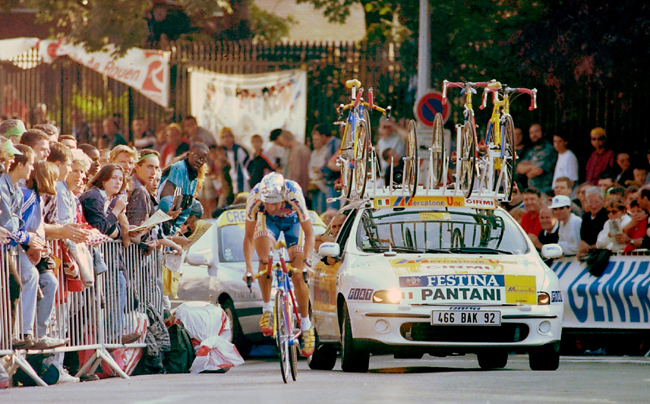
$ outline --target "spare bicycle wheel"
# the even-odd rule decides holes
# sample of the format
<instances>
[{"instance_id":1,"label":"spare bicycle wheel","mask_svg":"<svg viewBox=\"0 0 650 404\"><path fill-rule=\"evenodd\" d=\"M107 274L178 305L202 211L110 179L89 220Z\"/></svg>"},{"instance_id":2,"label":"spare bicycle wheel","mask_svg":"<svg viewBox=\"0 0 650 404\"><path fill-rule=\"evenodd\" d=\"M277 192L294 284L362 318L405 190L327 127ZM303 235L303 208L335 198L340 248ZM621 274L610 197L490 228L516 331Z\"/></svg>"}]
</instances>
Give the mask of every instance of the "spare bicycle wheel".
<instances>
[{"instance_id":1,"label":"spare bicycle wheel","mask_svg":"<svg viewBox=\"0 0 650 404\"><path fill-rule=\"evenodd\" d=\"M432 131L432 141L431 145L432 153L431 152L432 165L433 171L429 174L431 177L429 184L433 183L433 188L435 188L443 181L442 176L444 172L445 156L443 126L442 115L438 112L434 119Z\"/></svg>"},{"instance_id":2,"label":"spare bicycle wheel","mask_svg":"<svg viewBox=\"0 0 650 404\"><path fill-rule=\"evenodd\" d=\"M459 177L460 188L466 198L470 197L472 193L476 168L475 169L476 155L475 148L476 146L474 140L475 138L472 126L473 119L469 119L465 123L461 131L460 160L457 174Z\"/></svg>"},{"instance_id":3,"label":"spare bicycle wheel","mask_svg":"<svg viewBox=\"0 0 650 404\"><path fill-rule=\"evenodd\" d=\"M348 124L346 127L344 135L344 140L342 145L341 166L341 178L342 186L341 195L347 199L349 198L352 190L353 172L351 165L353 164L354 144L354 139L352 139L352 126Z\"/></svg>"},{"instance_id":4,"label":"spare bicycle wheel","mask_svg":"<svg viewBox=\"0 0 650 404\"><path fill-rule=\"evenodd\" d=\"M282 290L278 289L275 296L275 309L274 313L276 317L276 328L275 333L276 343L280 357L280 363L282 376L284 383L288 382L290 370L290 353L289 340L290 336L288 324L286 316L287 315L285 303L284 294Z\"/></svg>"},{"instance_id":5,"label":"spare bicycle wheel","mask_svg":"<svg viewBox=\"0 0 650 404\"><path fill-rule=\"evenodd\" d=\"M354 160L354 189L358 198L363 198L366 186L368 174L368 167L369 163L368 156L370 145L369 131L368 130L369 126L367 122L361 119L357 128L357 141L356 154Z\"/></svg>"},{"instance_id":6,"label":"spare bicycle wheel","mask_svg":"<svg viewBox=\"0 0 650 404\"><path fill-rule=\"evenodd\" d=\"M418 170L418 165L416 129L416 125L415 121L411 119L408 123L408 132L406 142L406 153L404 165L403 180L403 185L406 189L407 193L412 197L415 196L417 190Z\"/></svg>"},{"instance_id":7,"label":"spare bicycle wheel","mask_svg":"<svg viewBox=\"0 0 650 404\"><path fill-rule=\"evenodd\" d=\"M514 123L511 115L506 115L505 120L502 126L502 132L501 141L502 150L501 165L503 173L502 179L502 183L497 185L497 193L503 192L505 201L510 201L512 195L513 189L515 162L514 129Z\"/></svg>"}]
</instances>

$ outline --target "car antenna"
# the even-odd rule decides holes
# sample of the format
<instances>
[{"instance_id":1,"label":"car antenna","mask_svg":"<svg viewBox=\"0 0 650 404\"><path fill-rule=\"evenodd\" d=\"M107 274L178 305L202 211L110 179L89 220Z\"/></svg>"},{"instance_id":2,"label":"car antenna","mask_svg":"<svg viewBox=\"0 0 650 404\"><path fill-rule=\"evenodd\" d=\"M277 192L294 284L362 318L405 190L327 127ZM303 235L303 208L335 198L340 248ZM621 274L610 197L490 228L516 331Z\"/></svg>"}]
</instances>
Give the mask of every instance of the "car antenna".
<instances>
[{"instance_id":1,"label":"car antenna","mask_svg":"<svg viewBox=\"0 0 650 404\"><path fill-rule=\"evenodd\" d=\"M384 252L384 256L389 257L397 256L396 255L396 253L392 250L392 246L389 242L388 249L388 251Z\"/></svg>"}]
</instances>

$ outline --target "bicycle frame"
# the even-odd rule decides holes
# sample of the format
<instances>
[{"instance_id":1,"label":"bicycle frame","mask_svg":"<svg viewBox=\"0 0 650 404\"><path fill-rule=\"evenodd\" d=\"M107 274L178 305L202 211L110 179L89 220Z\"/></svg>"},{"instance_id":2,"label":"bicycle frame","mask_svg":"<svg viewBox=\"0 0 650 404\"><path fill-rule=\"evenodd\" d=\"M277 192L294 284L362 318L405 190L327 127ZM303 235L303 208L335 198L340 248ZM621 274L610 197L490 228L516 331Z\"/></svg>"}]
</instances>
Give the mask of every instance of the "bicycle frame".
<instances>
[{"instance_id":1,"label":"bicycle frame","mask_svg":"<svg viewBox=\"0 0 650 404\"><path fill-rule=\"evenodd\" d=\"M279 263L276 263L275 268L273 268L273 249L270 250L268 261L267 269L264 273L268 276L274 276L277 284L276 288L282 291L285 298L290 297L291 301L298 324L298 329L300 330L300 317L293 289L289 275L293 269L288 267L285 259L286 247L281 247L279 250ZM288 334L292 336L292 341L290 341L290 345L294 343L300 335L300 331L293 336L290 329ZM277 314L274 318L273 337L275 337L277 332Z\"/></svg>"}]
</instances>

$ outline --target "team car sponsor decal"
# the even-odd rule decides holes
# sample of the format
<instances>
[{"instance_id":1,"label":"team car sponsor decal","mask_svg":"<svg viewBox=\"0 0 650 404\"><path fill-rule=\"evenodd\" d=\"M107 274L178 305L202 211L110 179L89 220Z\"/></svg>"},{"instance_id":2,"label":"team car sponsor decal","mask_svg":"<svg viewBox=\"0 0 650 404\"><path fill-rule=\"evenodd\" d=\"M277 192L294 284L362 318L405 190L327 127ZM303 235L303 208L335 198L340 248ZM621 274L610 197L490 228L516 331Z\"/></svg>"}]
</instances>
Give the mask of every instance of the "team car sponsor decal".
<instances>
[{"instance_id":1,"label":"team car sponsor decal","mask_svg":"<svg viewBox=\"0 0 650 404\"><path fill-rule=\"evenodd\" d=\"M472 258L468 259L462 258L419 258L417 259L397 259L389 260L390 264L398 275L402 274L417 273L435 271L443 271L446 273L452 272L456 273L483 272L498 273L503 272L503 268L502 261L484 258Z\"/></svg>"},{"instance_id":2,"label":"team car sponsor decal","mask_svg":"<svg viewBox=\"0 0 650 404\"><path fill-rule=\"evenodd\" d=\"M447 212L419 212L419 216L421 220L428 221L450 220L451 214Z\"/></svg>"},{"instance_id":3,"label":"team car sponsor decal","mask_svg":"<svg viewBox=\"0 0 650 404\"><path fill-rule=\"evenodd\" d=\"M242 209L235 209L233 210L229 210L223 213L219 218L218 227L222 227L228 225L244 225L246 221L246 210ZM326 226L316 212L312 211L308 211L310 219L312 224L317 226L326 227Z\"/></svg>"},{"instance_id":4,"label":"team car sponsor decal","mask_svg":"<svg viewBox=\"0 0 650 404\"><path fill-rule=\"evenodd\" d=\"M562 291L552 291L551 294L551 303L562 303L563 301Z\"/></svg>"},{"instance_id":5,"label":"team car sponsor decal","mask_svg":"<svg viewBox=\"0 0 650 404\"><path fill-rule=\"evenodd\" d=\"M459 207L483 209L496 209L497 206L495 198L471 198L467 199L463 197L455 196L417 196L413 197L407 196L391 196L389 197L379 197L373 199L373 205L375 209L388 208L410 207L423 208L436 208Z\"/></svg>"},{"instance_id":6,"label":"team car sponsor decal","mask_svg":"<svg viewBox=\"0 0 650 404\"><path fill-rule=\"evenodd\" d=\"M370 300L372 296L373 292L373 289L355 288L351 288L349 293L348 296L348 300Z\"/></svg>"},{"instance_id":7,"label":"team car sponsor decal","mask_svg":"<svg viewBox=\"0 0 650 404\"><path fill-rule=\"evenodd\" d=\"M536 280L534 276L522 275L523 276L494 274L448 274L446 275L411 276L403 276L399 278L400 286L402 290L402 299L408 303L443 303L468 302L472 303L483 302L507 304L536 304Z\"/></svg>"}]
</instances>

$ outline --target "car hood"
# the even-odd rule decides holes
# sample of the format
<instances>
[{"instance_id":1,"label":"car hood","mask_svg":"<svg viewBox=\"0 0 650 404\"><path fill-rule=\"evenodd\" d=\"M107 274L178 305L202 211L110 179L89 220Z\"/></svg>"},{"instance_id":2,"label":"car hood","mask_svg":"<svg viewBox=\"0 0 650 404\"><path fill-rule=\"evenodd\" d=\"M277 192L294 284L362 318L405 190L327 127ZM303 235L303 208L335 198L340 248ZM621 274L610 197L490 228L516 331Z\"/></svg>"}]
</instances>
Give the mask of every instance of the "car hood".
<instances>
[{"instance_id":1,"label":"car hood","mask_svg":"<svg viewBox=\"0 0 650 404\"><path fill-rule=\"evenodd\" d=\"M237 262L235 263L218 263L214 266L210 267L202 266L183 265L181 269L182 273L181 281L178 288L178 298L181 300L191 300L216 301L220 293L224 291L229 291L233 288L239 292L249 292L243 277L245 270L245 262ZM254 284L254 288L258 287Z\"/></svg>"},{"instance_id":2,"label":"car hood","mask_svg":"<svg viewBox=\"0 0 650 404\"><path fill-rule=\"evenodd\" d=\"M404 300L412 304L431 303L434 295L441 299L434 302L465 303L469 300L476 300L476 303L488 303L478 299L463 299L462 295L469 296L494 297L494 303L523 304L536 304L538 291L543 289L546 279L545 271L541 260L533 254L517 255L476 255L454 256L438 254L401 254L386 257L383 253L362 259L357 258L355 267L373 273L376 289L384 289L399 286Z\"/></svg>"}]
</instances>

